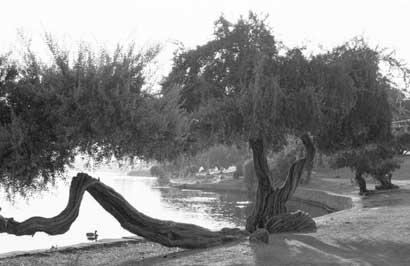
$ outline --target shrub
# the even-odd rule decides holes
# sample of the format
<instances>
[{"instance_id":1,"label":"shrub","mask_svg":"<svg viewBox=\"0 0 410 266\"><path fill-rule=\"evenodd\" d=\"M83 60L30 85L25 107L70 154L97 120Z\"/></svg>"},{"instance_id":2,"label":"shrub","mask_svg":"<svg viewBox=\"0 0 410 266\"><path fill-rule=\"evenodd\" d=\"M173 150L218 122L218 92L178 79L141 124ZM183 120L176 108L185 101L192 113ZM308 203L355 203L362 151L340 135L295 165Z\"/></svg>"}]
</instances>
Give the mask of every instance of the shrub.
<instances>
[{"instance_id":1,"label":"shrub","mask_svg":"<svg viewBox=\"0 0 410 266\"><path fill-rule=\"evenodd\" d=\"M162 178L166 177L166 173L164 169L159 165L154 165L150 168L150 172L151 176Z\"/></svg>"},{"instance_id":2,"label":"shrub","mask_svg":"<svg viewBox=\"0 0 410 266\"><path fill-rule=\"evenodd\" d=\"M242 147L230 146L219 144L221 145L216 145L209 148L209 149L205 150L197 155L194 160L198 166L202 166L206 169L217 167L220 169L225 168L235 165L239 162L243 162L248 155L248 153L246 149Z\"/></svg>"},{"instance_id":3,"label":"shrub","mask_svg":"<svg viewBox=\"0 0 410 266\"><path fill-rule=\"evenodd\" d=\"M194 175L198 172L199 168L197 165L189 165L187 166L181 171L183 176L185 177L189 177Z\"/></svg>"},{"instance_id":4,"label":"shrub","mask_svg":"<svg viewBox=\"0 0 410 266\"><path fill-rule=\"evenodd\" d=\"M245 161L241 161L237 162L235 166L236 168L235 173L234 171L233 178L235 179L239 179L239 177L244 176L243 168L244 162Z\"/></svg>"},{"instance_id":5,"label":"shrub","mask_svg":"<svg viewBox=\"0 0 410 266\"><path fill-rule=\"evenodd\" d=\"M402 155L405 151L409 151L410 149L410 135L409 133L405 133L397 136L395 136L394 143L394 147L397 154Z\"/></svg>"}]
</instances>

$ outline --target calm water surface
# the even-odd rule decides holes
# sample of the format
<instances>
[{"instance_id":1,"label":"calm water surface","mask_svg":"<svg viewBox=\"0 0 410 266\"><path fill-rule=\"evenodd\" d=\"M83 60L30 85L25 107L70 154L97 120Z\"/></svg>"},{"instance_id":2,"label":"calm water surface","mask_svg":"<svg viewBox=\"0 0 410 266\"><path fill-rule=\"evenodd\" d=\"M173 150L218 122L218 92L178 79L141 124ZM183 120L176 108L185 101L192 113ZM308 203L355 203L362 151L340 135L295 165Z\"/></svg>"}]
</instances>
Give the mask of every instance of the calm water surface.
<instances>
[{"instance_id":1,"label":"calm water surface","mask_svg":"<svg viewBox=\"0 0 410 266\"><path fill-rule=\"evenodd\" d=\"M119 170L106 169L88 173L94 177L100 177L101 181L110 186L125 197L136 209L145 214L155 218L195 224L214 230L218 230L224 227L243 227L250 208L246 193L218 193L193 190L171 188L167 184L163 184L155 178L149 177L132 177ZM132 235L131 233L123 229L118 222L97 203L89 194L85 193L81 206L79 216L72 225L69 231L62 235L50 236L44 233L37 233L33 236L15 236L4 233L0 234L0 253L23 250L46 249L55 246L60 247L79 243L87 242L85 234L97 230L100 238L118 238ZM12 217L18 221L22 221L33 216L52 217L58 214L65 208L68 198L70 179L65 182L61 182L48 191L29 200L19 199L13 204L5 200L4 195L0 195L1 216ZM288 207L292 210L301 209L307 211L314 217L326 214L325 210L311 205L307 205L297 201L290 201ZM72 171L69 176L74 176L77 171Z\"/></svg>"},{"instance_id":2,"label":"calm water surface","mask_svg":"<svg viewBox=\"0 0 410 266\"><path fill-rule=\"evenodd\" d=\"M123 172L111 170L100 170L90 174L95 177L100 177L101 181L112 187L121 194L138 210L145 214L155 218L195 224L214 230L220 229L224 227L243 227L246 215L247 195L235 193L224 194L191 190L183 190L172 188L158 182L157 178L145 177L134 177L126 176ZM12 251L50 248L55 245L59 247L83 242L87 242L85 234L97 230L100 238L116 238L133 235L127 231L121 228L120 224L97 203L89 194L85 193L77 220L73 223L69 231L62 235L52 236L42 233L37 233L33 236L15 236L4 233L0 234L0 254ZM18 199L12 204L4 200L3 194L0 205L2 209L1 214L6 217L13 217L19 222L33 216L53 217L64 209L68 199L69 183L59 182L55 188L27 201L23 199Z\"/></svg>"}]
</instances>

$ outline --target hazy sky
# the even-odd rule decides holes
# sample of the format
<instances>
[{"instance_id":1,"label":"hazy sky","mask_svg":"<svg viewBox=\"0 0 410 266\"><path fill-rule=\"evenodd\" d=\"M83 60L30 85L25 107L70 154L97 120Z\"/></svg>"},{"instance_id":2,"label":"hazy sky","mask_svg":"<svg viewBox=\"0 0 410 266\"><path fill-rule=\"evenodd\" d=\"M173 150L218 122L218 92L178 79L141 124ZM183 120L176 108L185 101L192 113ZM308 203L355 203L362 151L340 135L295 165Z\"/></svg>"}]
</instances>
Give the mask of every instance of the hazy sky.
<instances>
[{"instance_id":1,"label":"hazy sky","mask_svg":"<svg viewBox=\"0 0 410 266\"><path fill-rule=\"evenodd\" d=\"M268 22L273 29L275 36L289 46L300 45L316 47L320 44L327 48L340 44L357 35L363 35L370 43L397 50L398 56L410 63L410 0L346 0L342 1L320 0L254 0L250 1L240 0L168 0L66 0L1 0L0 20L0 50L4 51L14 47L17 36L17 29L21 29L33 38L33 42L40 40L43 32L50 32L70 47L84 41L109 47L117 43L125 43L134 41L138 44L163 43L171 50L173 40L179 40L189 48L203 43L210 39L213 31L213 22L222 14L234 21L241 15L247 15L249 10L269 15ZM168 69L166 61L162 60L164 69Z\"/></svg>"}]
</instances>

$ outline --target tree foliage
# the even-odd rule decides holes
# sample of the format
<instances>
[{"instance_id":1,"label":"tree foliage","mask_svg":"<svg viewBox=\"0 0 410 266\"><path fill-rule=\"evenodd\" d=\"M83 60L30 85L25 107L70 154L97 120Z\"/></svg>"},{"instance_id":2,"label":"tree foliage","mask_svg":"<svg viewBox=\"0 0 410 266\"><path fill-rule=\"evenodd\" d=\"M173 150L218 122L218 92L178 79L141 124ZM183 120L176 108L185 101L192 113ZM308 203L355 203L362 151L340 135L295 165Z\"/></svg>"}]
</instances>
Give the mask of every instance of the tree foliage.
<instances>
[{"instance_id":1,"label":"tree foliage","mask_svg":"<svg viewBox=\"0 0 410 266\"><path fill-rule=\"evenodd\" d=\"M156 99L143 91L145 66L150 63L158 51L157 47L136 53L133 45L128 48L119 47L112 53L103 50L97 53L83 45L77 53L70 53L61 48L47 35L47 44L53 59L51 64L42 63L29 48L22 63L12 62L5 57L0 60L0 171L0 181L9 193L22 192L43 188L63 172L66 166L73 162L75 154L86 153L100 161L104 158L131 156L152 157L151 146L161 138L151 132L168 130L158 118L169 114L151 111L156 108L160 109L163 105L157 103ZM155 113L155 118L148 116Z\"/></svg>"},{"instance_id":2,"label":"tree foliage","mask_svg":"<svg viewBox=\"0 0 410 266\"><path fill-rule=\"evenodd\" d=\"M337 168L348 167L355 171L358 171L364 174L368 174L374 176L382 176L389 173L393 170L398 169L398 161L393 158L391 149L383 146L369 145L369 146L359 149L340 152L337 157L334 158L331 163L332 167Z\"/></svg>"},{"instance_id":3,"label":"tree foliage","mask_svg":"<svg viewBox=\"0 0 410 266\"><path fill-rule=\"evenodd\" d=\"M404 133L394 137L394 147L397 154L401 155L406 152L410 150L410 134L408 133Z\"/></svg>"},{"instance_id":4,"label":"tree foliage","mask_svg":"<svg viewBox=\"0 0 410 266\"><path fill-rule=\"evenodd\" d=\"M325 130L318 134L318 138L322 148L330 150L352 147L356 148L371 143L376 143L390 140L391 136L391 112L389 104L387 100L387 91L391 86L390 82L387 77L382 74L379 66L382 60L382 56L379 51L370 48L364 41L359 39L344 45L335 49L326 55L322 60L329 60L339 68L340 76L344 79L341 84L344 84L343 93L350 93L350 100L346 103L348 107L347 112L344 112L343 116L337 115L340 112L332 112L332 104L327 105L330 111ZM334 100L338 100L337 96Z\"/></svg>"},{"instance_id":5,"label":"tree foliage","mask_svg":"<svg viewBox=\"0 0 410 266\"><path fill-rule=\"evenodd\" d=\"M256 137L262 135L272 143L277 144L283 142L282 127L283 123L280 119L281 93L276 77L279 70L277 64L278 51L276 42L268 26L254 14L250 13L247 19L242 18L234 24L221 17L215 24L215 34L213 40L192 50L184 50L179 52L174 59L174 65L171 72L165 80L162 87L164 98L176 87L180 90L182 108L191 115L190 132L193 140L205 146L210 146L216 143L224 143L229 144L241 141L247 141L250 136ZM193 148L202 149L198 145Z\"/></svg>"},{"instance_id":6,"label":"tree foliage","mask_svg":"<svg viewBox=\"0 0 410 266\"><path fill-rule=\"evenodd\" d=\"M241 18L234 24L222 17L215 23L214 38L210 41L191 50L181 50L176 54L172 71L165 80L162 87L162 93L164 98L177 87L180 92L181 107L190 115L190 136L197 144L190 147L200 151L201 146L261 139L268 149L277 149L285 145L287 134L299 136L306 133L313 137L316 147L323 152L329 154L363 148L370 144L385 145L391 141L391 122L392 118L391 99L392 92L398 91L392 79L391 71L402 72L405 82L410 71L393 54L381 49L371 47L361 38L356 38L328 51L310 55L302 48L283 48L275 39L268 25L251 12L247 18ZM386 71L382 71L382 66L388 66Z\"/></svg>"},{"instance_id":7,"label":"tree foliage","mask_svg":"<svg viewBox=\"0 0 410 266\"><path fill-rule=\"evenodd\" d=\"M233 24L222 17L215 23L214 39L191 50L182 50L175 56L173 69L163 83L162 92L165 98L175 87L180 90L182 108L192 116L191 130L194 140L203 140L205 145L233 142L238 139L263 138L272 146L285 144L285 134L294 134L298 135L309 132L321 150L331 153L345 148L356 147L373 142L382 142L391 138L390 133L391 112L387 99L388 91L394 88L392 81L380 69L381 62L395 63L391 57L387 57L382 50L372 49L362 38L357 38L327 52L307 56L302 48L292 48L282 52L265 21L251 13L247 19L242 18Z\"/></svg>"}]
</instances>

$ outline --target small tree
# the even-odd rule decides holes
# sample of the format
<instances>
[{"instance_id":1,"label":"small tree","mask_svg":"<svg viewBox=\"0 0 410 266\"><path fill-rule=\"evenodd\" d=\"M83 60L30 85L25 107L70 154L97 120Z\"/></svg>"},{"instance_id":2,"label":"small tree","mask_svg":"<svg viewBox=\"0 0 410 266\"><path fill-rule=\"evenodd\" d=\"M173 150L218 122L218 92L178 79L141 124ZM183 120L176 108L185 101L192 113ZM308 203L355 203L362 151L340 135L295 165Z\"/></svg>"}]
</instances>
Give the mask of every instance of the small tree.
<instances>
[{"instance_id":1,"label":"small tree","mask_svg":"<svg viewBox=\"0 0 410 266\"><path fill-rule=\"evenodd\" d=\"M386 189L397 188L397 186L391 183L391 172L400 167L399 161L393 158L393 154L392 150L380 145L369 145L358 149L354 149L338 153L333 159L331 165L334 168L348 167L355 172L355 179L358 183L360 190L360 194L367 194L366 182L362 175L368 174L380 183L376 187L376 189Z\"/></svg>"},{"instance_id":2,"label":"small tree","mask_svg":"<svg viewBox=\"0 0 410 266\"><path fill-rule=\"evenodd\" d=\"M408 74L408 70L404 68L396 61L377 50L371 49L362 39L357 39L336 49L327 56L346 67L345 73L350 80L350 85L353 90L350 110L342 117L336 117L329 119L327 125L328 129L319 132L317 138L319 149L332 153L337 152L333 167L349 167L355 171L355 178L359 185L361 195L367 193L366 183L362 175L366 173L371 175L382 184L377 188L390 188L395 186L391 184L390 179L386 180L385 176L395 169L399 167L398 162L392 158L392 150L386 147L392 146L391 122L392 118L391 105L387 96L394 84L380 72L380 64L385 63Z\"/></svg>"}]
</instances>

